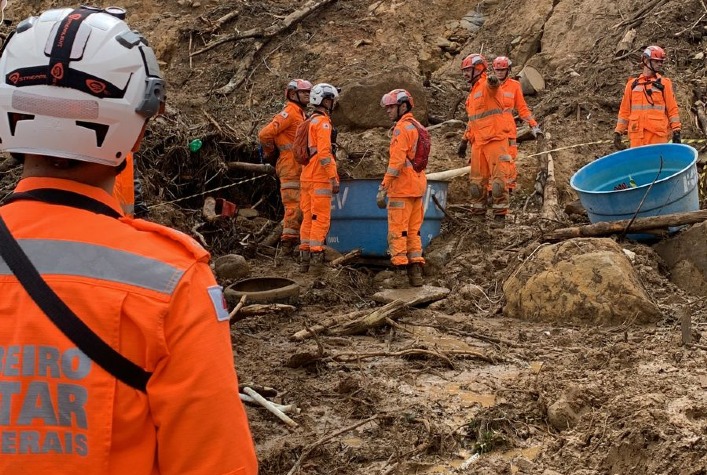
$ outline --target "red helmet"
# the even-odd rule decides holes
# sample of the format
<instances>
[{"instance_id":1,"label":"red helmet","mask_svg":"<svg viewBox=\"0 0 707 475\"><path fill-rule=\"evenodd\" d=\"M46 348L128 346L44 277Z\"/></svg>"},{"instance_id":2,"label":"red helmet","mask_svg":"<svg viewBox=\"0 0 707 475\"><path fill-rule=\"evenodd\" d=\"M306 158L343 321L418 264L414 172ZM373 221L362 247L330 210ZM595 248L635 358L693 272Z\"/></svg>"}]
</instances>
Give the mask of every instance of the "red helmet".
<instances>
[{"instance_id":1,"label":"red helmet","mask_svg":"<svg viewBox=\"0 0 707 475\"><path fill-rule=\"evenodd\" d=\"M653 45L647 47L642 54L642 58L649 60L653 60L666 61L666 53L662 48L658 46Z\"/></svg>"},{"instance_id":2,"label":"red helmet","mask_svg":"<svg viewBox=\"0 0 707 475\"><path fill-rule=\"evenodd\" d=\"M301 79L292 79L287 85L285 92L286 98L288 97L289 91L293 91L298 92L303 91L303 92L307 91L311 91L312 85L309 81Z\"/></svg>"},{"instance_id":3,"label":"red helmet","mask_svg":"<svg viewBox=\"0 0 707 475\"><path fill-rule=\"evenodd\" d=\"M471 54L463 59L461 66L461 70L472 68L476 71L483 72L488 68L488 64L486 60L482 55L478 54Z\"/></svg>"},{"instance_id":4,"label":"red helmet","mask_svg":"<svg viewBox=\"0 0 707 475\"><path fill-rule=\"evenodd\" d=\"M494 60L492 64L494 70L495 69L501 70L504 69L510 69L512 65L512 62L508 57L504 56L499 56L494 59Z\"/></svg>"},{"instance_id":5,"label":"red helmet","mask_svg":"<svg viewBox=\"0 0 707 475\"><path fill-rule=\"evenodd\" d=\"M409 103L410 107L414 107L414 103L412 95L405 89L395 89L385 94L384 94L380 102L381 107L386 107L392 105L398 105L407 102Z\"/></svg>"}]
</instances>

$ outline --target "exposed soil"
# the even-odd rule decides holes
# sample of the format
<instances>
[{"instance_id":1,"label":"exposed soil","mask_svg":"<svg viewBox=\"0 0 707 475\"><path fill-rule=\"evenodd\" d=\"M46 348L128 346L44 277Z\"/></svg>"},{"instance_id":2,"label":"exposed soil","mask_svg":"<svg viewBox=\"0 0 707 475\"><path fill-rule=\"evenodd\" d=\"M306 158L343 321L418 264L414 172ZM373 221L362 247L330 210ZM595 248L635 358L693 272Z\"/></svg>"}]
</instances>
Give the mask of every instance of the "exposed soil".
<instances>
[{"instance_id":1,"label":"exposed soil","mask_svg":"<svg viewBox=\"0 0 707 475\"><path fill-rule=\"evenodd\" d=\"M254 276L274 275L293 278L303 285L297 310L283 316L248 317L232 326L240 381L276 388L278 402L296 404L302 411L293 416L300 426L292 430L261 408L247 406L263 475L302 474L696 474L707 473L707 372L705 350L698 340L707 322L704 296L690 295L673 285L658 255L646 244L621 243L637 255L633 266L665 317L657 324L643 327L629 321L618 327L584 327L561 321L539 324L504 318L502 283L537 248L542 230L571 223L564 214L554 222L538 220L539 205L531 196L539 164L535 141L521 143L519 188L512 197L512 218L504 230L492 230L468 221L467 177L455 178L450 187L448 212L454 217L426 252L449 250L448 260L430 264L425 283L452 289L451 297L424 308L407 311L393 323L359 336L322 335L299 343L290 336L330 317L376 306L370 297L381 286L380 267L351 266L329 271L321 280L299 274L293 261L272 258L272 249L256 244L253 237L282 215L274 177L228 171L225 161L255 161L255 132L282 106L284 85L291 76L343 85L401 64L419 73L425 85L431 117L464 119L463 106L452 108L467 93L458 68L463 55L482 50L488 57L510 54L517 73L525 62L544 74L547 90L526 99L556 147L610 140L625 80L637 71L637 53L615 60L614 51L629 23L637 29L636 52L649 43L665 46L671 61L666 73L677 85L684 137L702 137L689 106L703 95L706 70L704 56L707 11L701 1L555 0L338 0L270 39L230 41L193 57L189 55L231 34L271 26L307 3L303 1L126 0L130 24L147 34L160 59L170 87L168 112L151 124L138 165L144 177L151 218L190 233L197 231L214 256L237 252L248 259ZM346 156L364 156L355 160L341 159L342 174L358 177L381 176L385 168L388 138L385 129L339 131ZM611 151L609 142L575 147L553 153L561 205L575 199L568 180L579 167ZM262 218L205 226L200 215L204 193L212 194L259 210ZM433 147L429 172L463 166L454 153L463 129L445 125L432 131ZM11 0L6 15L15 21L60 3L54 0ZM690 308L695 346L681 347L679 316L680 308ZM487 19L477 33L466 30L459 22L471 10ZM8 190L18 177L18 168L4 163L1 186ZM244 79L229 94L218 93L234 76ZM190 153L186 144L197 137L205 144L198 153ZM235 10L239 14L219 26L216 20ZM339 430L358 424L355 428L329 438Z\"/></svg>"}]
</instances>

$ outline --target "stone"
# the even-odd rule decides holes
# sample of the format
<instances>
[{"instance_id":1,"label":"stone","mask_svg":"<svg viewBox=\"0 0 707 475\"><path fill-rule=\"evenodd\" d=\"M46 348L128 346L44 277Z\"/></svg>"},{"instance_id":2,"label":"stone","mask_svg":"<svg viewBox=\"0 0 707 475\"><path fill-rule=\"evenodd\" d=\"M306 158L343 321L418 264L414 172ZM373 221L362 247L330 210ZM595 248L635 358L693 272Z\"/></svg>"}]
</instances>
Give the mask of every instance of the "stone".
<instances>
[{"instance_id":1,"label":"stone","mask_svg":"<svg viewBox=\"0 0 707 475\"><path fill-rule=\"evenodd\" d=\"M370 129L376 127L389 127L393 125L380 104L381 97L386 93L397 88L404 88L413 96L414 104L413 114L417 120L426 125L427 123L428 109L426 93L423 87L423 78L412 70L405 67L400 66L379 74L374 75L343 85L338 104L333 112L332 119L335 126L353 129Z\"/></svg>"},{"instance_id":2,"label":"stone","mask_svg":"<svg viewBox=\"0 0 707 475\"><path fill-rule=\"evenodd\" d=\"M221 280L237 281L247 277L250 275L250 268L248 263L243 256L235 254L229 254L217 258L214 263L216 276Z\"/></svg>"},{"instance_id":3,"label":"stone","mask_svg":"<svg viewBox=\"0 0 707 475\"><path fill-rule=\"evenodd\" d=\"M620 246L610 239L578 238L543 247L521 264L506 281L503 286L506 302L503 313L509 317L535 321L588 325L621 325L630 320L639 324L657 322L662 316L660 310L649 298L635 270Z\"/></svg>"},{"instance_id":4,"label":"stone","mask_svg":"<svg viewBox=\"0 0 707 475\"><path fill-rule=\"evenodd\" d=\"M573 427L577 424L579 417L572 408L569 402L563 399L560 399L547 408L547 414L548 421L552 427L559 431L567 430Z\"/></svg>"}]
</instances>

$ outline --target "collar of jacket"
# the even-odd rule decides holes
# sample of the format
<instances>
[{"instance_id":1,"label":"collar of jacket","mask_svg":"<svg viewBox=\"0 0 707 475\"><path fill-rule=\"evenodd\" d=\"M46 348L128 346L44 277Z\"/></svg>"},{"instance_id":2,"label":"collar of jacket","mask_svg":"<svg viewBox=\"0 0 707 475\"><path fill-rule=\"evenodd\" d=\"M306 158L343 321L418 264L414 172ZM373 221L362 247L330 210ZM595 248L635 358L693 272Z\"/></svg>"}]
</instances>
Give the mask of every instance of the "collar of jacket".
<instances>
[{"instance_id":1,"label":"collar of jacket","mask_svg":"<svg viewBox=\"0 0 707 475\"><path fill-rule=\"evenodd\" d=\"M401 116L395 124L400 123L404 121L409 120L411 121L414 120L414 115L411 113L413 112L407 112Z\"/></svg>"},{"instance_id":2,"label":"collar of jacket","mask_svg":"<svg viewBox=\"0 0 707 475\"><path fill-rule=\"evenodd\" d=\"M288 102L294 105L300 109L304 112L306 108L307 107L297 102L290 99L287 99Z\"/></svg>"},{"instance_id":3,"label":"collar of jacket","mask_svg":"<svg viewBox=\"0 0 707 475\"><path fill-rule=\"evenodd\" d=\"M116 199L102 189L94 186L88 185L71 180L57 178L41 177L28 177L20 180L14 192L24 192L44 188L49 188L69 191L83 195L98 201L113 209L122 216L124 213L120 205Z\"/></svg>"}]
</instances>

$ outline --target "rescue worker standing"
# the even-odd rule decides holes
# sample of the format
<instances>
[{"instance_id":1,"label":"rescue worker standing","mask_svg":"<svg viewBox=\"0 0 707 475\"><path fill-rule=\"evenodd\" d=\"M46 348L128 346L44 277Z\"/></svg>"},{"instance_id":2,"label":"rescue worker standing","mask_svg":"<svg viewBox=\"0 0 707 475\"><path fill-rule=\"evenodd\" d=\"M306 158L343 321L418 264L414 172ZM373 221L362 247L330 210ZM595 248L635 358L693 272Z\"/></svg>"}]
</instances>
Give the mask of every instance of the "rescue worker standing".
<instances>
[{"instance_id":1,"label":"rescue worker standing","mask_svg":"<svg viewBox=\"0 0 707 475\"><path fill-rule=\"evenodd\" d=\"M524 98L520 82L510 77L512 62L508 57L500 56L495 58L492 64L495 75L501 82L501 90L504 108L504 116L508 122L508 126L511 132L509 136L509 147L511 158L509 170L508 185L510 191L515 190L517 183L517 174L516 159L518 154L517 135L517 131L513 111L516 110L520 118L530 126L532 135L537 138L542 132L537 122L533 117L531 112Z\"/></svg>"},{"instance_id":2,"label":"rescue worker standing","mask_svg":"<svg viewBox=\"0 0 707 475\"><path fill-rule=\"evenodd\" d=\"M127 154L138 148L148 120L164 109L164 85L154 53L142 36L117 17L96 8L84 7L50 10L21 22L0 56L0 107L6 120L0 121L1 149L24 161L22 179L0 210L0 230L6 243L0 250L0 315L0 473L110 475L257 474L257 463L233 364L228 318L221 290L208 267L209 254L188 236L160 225L124 216L117 200L111 196L117 174L124 168ZM47 306L41 290L61 305ZM31 263L17 267L25 253Z\"/></svg>"},{"instance_id":3,"label":"rescue worker standing","mask_svg":"<svg viewBox=\"0 0 707 475\"><path fill-rule=\"evenodd\" d=\"M311 269L315 275L323 273L324 267L324 247L330 226L331 208L331 197L339 192L339 179L335 157L334 145L336 138L336 131L333 126L330 117L338 97L338 90L330 84L321 83L314 86L310 94L310 102L314 107L308 133L309 162L302 169L301 180L301 199L300 204L303 215L302 224L300 230L301 272L307 272Z\"/></svg>"},{"instance_id":4,"label":"rescue worker standing","mask_svg":"<svg viewBox=\"0 0 707 475\"><path fill-rule=\"evenodd\" d=\"M472 144L470 167L470 182L471 212L473 216L482 217L486 215L487 197L487 189L490 183L492 199L492 207L496 224L502 226L505 221L509 203L508 180L510 174L511 158L508 138L511 134L509 123L504 116L504 104L499 77L487 75L488 64L481 54L470 54L462 61L462 72L465 79L471 87L466 103L468 122L466 136Z\"/></svg>"},{"instance_id":5,"label":"rescue worker standing","mask_svg":"<svg viewBox=\"0 0 707 475\"><path fill-rule=\"evenodd\" d=\"M262 146L265 160L275 165L277 175L280 181L281 198L285 212L282 225L281 246L283 255L290 255L299 241L300 227L302 220L302 213L300 209L300 178L302 167L294 159L292 145L297 128L306 118L306 109L309 99L312 86L310 82L302 79L293 79L288 83L285 92L287 102L283 110L272 119L259 133L259 140Z\"/></svg>"},{"instance_id":6,"label":"rescue worker standing","mask_svg":"<svg viewBox=\"0 0 707 475\"><path fill-rule=\"evenodd\" d=\"M389 161L387 169L377 194L377 204L379 208L386 208L385 198L388 197L388 241L391 263L399 270L406 269L410 285L418 287L423 285L422 268L425 262L422 252L422 245L420 233L424 215L423 198L427 183L425 171L417 172L413 169L411 160L415 156L419 134L412 111L414 104L413 98L409 92L403 89L395 89L382 96L381 106L385 108L387 115L395 124L389 150Z\"/></svg>"},{"instance_id":7,"label":"rescue worker standing","mask_svg":"<svg viewBox=\"0 0 707 475\"><path fill-rule=\"evenodd\" d=\"M670 140L671 134L673 143L681 143L681 125L678 107L672 81L662 75L663 65L666 58L665 50L658 46L648 46L641 55L642 73L636 78L629 78L624 91L614 135L614 145L616 149L621 150L626 148L621 140L623 135L627 133L631 147L653 144L666 143Z\"/></svg>"}]
</instances>

